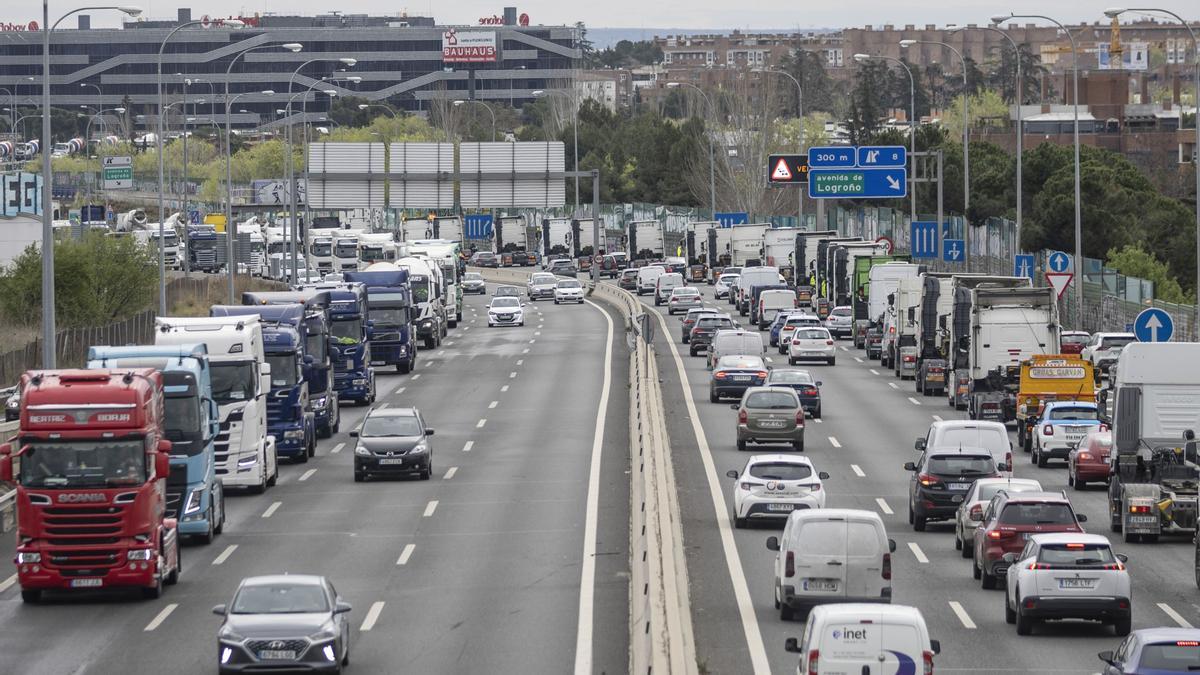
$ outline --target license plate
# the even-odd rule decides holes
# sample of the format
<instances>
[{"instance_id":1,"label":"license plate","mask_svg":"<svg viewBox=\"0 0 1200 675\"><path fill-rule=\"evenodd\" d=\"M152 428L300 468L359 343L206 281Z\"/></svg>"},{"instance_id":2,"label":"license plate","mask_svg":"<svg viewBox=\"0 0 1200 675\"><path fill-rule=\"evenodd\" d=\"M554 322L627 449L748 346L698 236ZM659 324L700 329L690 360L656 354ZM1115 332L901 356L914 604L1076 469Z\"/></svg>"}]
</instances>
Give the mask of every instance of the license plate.
<instances>
[{"instance_id":1,"label":"license plate","mask_svg":"<svg viewBox=\"0 0 1200 675\"><path fill-rule=\"evenodd\" d=\"M1090 589L1094 587L1095 583L1095 579L1076 578L1059 578L1058 580L1060 589Z\"/></svg>"},{"instance_id":2,"label":"license plate","mask_svg":"<svg viewBox=\"0 0 1200 675\"><path fill-rule=\"evenodd\" d=\"M766 420L758 422L758 426L765 428L782 428L785 426L785 422L780 420Z\"/></svg>"},{"instance_id":3,"label":"license plate","mask_svg":"<svg viewBox=\"0 0 1200 675\"><path fill-rule=\"evenodd\" d=\"M822 352L808 351L803 353L804 356L820 356L823 354Z\"/></svg>"},{"instance_id":4,"label":"license plate","mask_svg":"<svg viewBox=\"0 0 1200 675\"><path fill-rule=\"evenodd\" d=\"M741 375L737 376L734 376L732 379L735 381L748 381L752 378L751 377L747 375Z\"/></svg>"},{"instance_id":5,"label":"license plate","mask_svg":"<svg viewBox=\"0 0 1200 675\"><path fill-rule=\"evenodd\" d=\"M953 483L949 484L949 490L966 490L970 489L971 485L970 483Z\"/></svg>"},{"instance_id":6,"label":"license plate","mask_svg":"<svg viewBox=\"0 0 1200 675\"><path fill-rule=\"evenodd\" d=\"M1158 518L1155 516L1130 516L1127 521L1132 525L1152 525L1158 523Z\"/></svg>"},{"instance_id":7,"label":"license plate","mask_svg":"<svg viewBox=\"0 0 1200 675\"><path fill-rule=\"evenodd\" d=\"M69 585L73 588L92 588L101 587L104 581L100 578L80 578L78 579L72 579Z\"/></svg>"},{"instance_id":8,"label":"license plate","mask_svg":"<svg viewBox=\"0 0 1200 675\"><path fill-rule=\"evenodd\" d=\"M836 592L838 584L837 580L831 579L804 579L802 586L804 590L809 591Z\"/></svg>"},{"instance_id":9,"label":"license plate","mask_svg":"<svg viewBox=\"0 0 1200 675\"><path fill-rule=\"evenodd\" d=\"M1066 440L1070 442L1075 441L1079 441L1083 439L1085 435L1083 434L1066 434Z\"/></svg>"},{"instance_id":10,"label":"license plate","mask_svg":"<svg viewBox=\"0 0 1200 675\"><path fill-rule=\"evenodd\" d=\"M403 464L405 460L402 458L386 458L378 460L380 465L398 465Z\"/></svg>"},{"instance_id":11,"label":"license plate","mask_svg":"<svg viewBox=\"0 0 1200 675\"><path fill-rule=\"evenodd\" d=\"M940 382L944 381L944 375L927 375L925 379L929 382Z\"/></svg>"},{"instance_id":12,"label":"license plate","mask_svg":"<svg viewBox=\"0 0 1200 675\"><path fill-rule=\"evenodd\" d=\"M794 505L785 503L783 504L768 504L768 511L782 511L789 512L794 510Z\"/></svg>"},{"instance_id":13,"label":"license plate","mask_svg":"<svg viewBox=\"0 0 1200 675\"><path fill-rule=\"evenodd\" d=\"M260 659L283 660L294 660L297 658L295 650L263 650L258 652L259 657Z\"/></svg>"}]
</instances>

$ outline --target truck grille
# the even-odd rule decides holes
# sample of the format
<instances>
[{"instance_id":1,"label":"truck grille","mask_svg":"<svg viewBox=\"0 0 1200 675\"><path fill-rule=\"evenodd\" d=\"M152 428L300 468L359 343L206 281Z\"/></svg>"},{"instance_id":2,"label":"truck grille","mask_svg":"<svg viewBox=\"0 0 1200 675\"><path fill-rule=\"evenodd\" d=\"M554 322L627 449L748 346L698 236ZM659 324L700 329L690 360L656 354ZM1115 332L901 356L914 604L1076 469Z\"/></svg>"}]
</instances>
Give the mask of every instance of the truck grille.
<instances>
[{"instance_id":1,"label":"truck grille","mask_svg":"<svg viewBox=\"0 0 1200 675\"><path fill-rule=\"evenodd\" d=\"M398 331L393 333L389 332L390 333L377 333L372 337L372 341L381 343L386 342L398 342L400 339L400 335Z\"/></svg>"},{"instance_id":2,"label":"truck grille","mask_svg":"<svg viewBox=\"0 0 1200 675\"><path fill-rule=\"evenodd\" d=\"M42 508L46 537L59 539L66 543L77 546L108 543L114 538L120 536L122 527L122 517L125 505L96 505L69 506L65 505Z\"/></svg>"},{"instance_id":3,"label":"truck grille","mask_svg":"<svg viewBox=\"0 0 1200 675\"><path fill-rule=\"evenodd\" d=\"M177 518L182 506L182 500L186 491L187 481L187 465L176 465L171 467L167 482L166 493L166 516L172 518Z\"/></svg>"},{"instance_id":4,"label":"truck grille","mask_svg":"<svg viewBox=\"0 0 1200 675\"><path fill-rule=\"evenodd\" d=\"M215 471L218 476L228 475L232 472L228 462L231 449L231 423L236 422L242 422L244 414L244 408L231 412L227 418L220 423L219 431L214 441Z\"/></svg>"}]
</instances>

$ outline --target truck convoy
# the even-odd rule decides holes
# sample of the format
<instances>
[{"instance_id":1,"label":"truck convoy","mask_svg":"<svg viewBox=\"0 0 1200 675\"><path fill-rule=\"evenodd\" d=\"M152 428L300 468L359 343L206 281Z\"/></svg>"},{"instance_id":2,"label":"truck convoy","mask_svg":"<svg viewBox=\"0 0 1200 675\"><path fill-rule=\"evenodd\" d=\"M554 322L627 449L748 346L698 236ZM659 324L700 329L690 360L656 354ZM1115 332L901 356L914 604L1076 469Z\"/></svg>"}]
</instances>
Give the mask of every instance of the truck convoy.
<instances>
[{"instance_id":1,"label":"truck convoy","mask_svg":"<svg viewBox=\"0 0 1200 675\"><path fill-rule=\"evenodd\" d=\"M731 227L730 243L731 265L745 267L764 266L763 238L766 231L770 228L769 224L742 224Z\"/></svg>"},{"instance_id":2,"label":"truck convoy","mask_svg":"<svg viewBox=\"0 0 1200 675\"><path fill-rule=\"evenodd\" d=\"M542 244L541 248L543 260L548 260L550 256L565 257L570 257L574 250L574 240L575 234L572 227L572 220L568 218L551 218L542 220Z\"/></svg>"},{"instance_id":3,"label":"truck convoy","mask_svg":"<svg viewBox=\"0 0 1200 675\"><path fill-rule=\"evenodd\" d=\"M167 517L177 519L180 535L194 537L202 544L211 543L215 535L222 533L226 513L223 487L217 478L214 444L219 431L219 412L213 397L209 358L204 344L173 346L94 346L89 349L87 369L153 368L161 373L164 385L164 435L171 443L169 472L166 485L166 501Z\"/></svg>"},{"instance_id":4,"label":"truck convoy","mask_svg":"<svg viewBox=\"0 0 1200 675\"><path fill-rule=\"evenodd\" d=\"M890 244L886 242L854 241L856 242L841 242L831 248L827 255L826 277L828 281L823 296L834 306L849 306L856 291L853 286L856 268L856 260L860 257L886 256L890 253Z\"/></svg>"},{"instance_id":5,"label":"truck convoy","mask_svg":"<svg viewBox=\"0 0 1200 675\"><path fill-rule=\"evenodd\" d=\"M415 314L412 303L412 291L408 271L391 263L374 263L364 271L344 274L346 283L362 283L366 289L367 308L364 316L370 340L370 365L394 366L399 373L409 373L416 367L416 333L413 319Z\"/></svg>"},{"instance_id":6,"label":"truck convoy","mask_svg":"<svg viewBox=\"0 0 1200 675\"><path fill-rule=\"evenodd\" d=\"M666 255L665 246L665 236L662 223L657 220L632 221L628 228L628 247L631 261L640 260L661 260Z\"/></svg>"},{"instance_id":7,"label":"truck convoy","mask_svg":"<svg viewBox=\"0 0 1200 675\"><path fill-rule=\"evenodd\" d=\"M949 322L954 306L954 274L925 272L922 276L922 288L920 305L916 314L917 357L915 382L916 390L926 396L946 394L949 367L946 341L942 339L949 333Z\"/></svg>"},{"instance_id":8,"label":"truck convoy","mask_svg":"<svg viewBox=\"0 0 1200 675\"><path fill-rule=\"evenodd\" d=\"M162 483L168 481L172 443L164 437L164 390L162 373L149 368L140 369L31 371L22 376L19 427L15 444L0 444L0 480L16 483L15 501L17 518L16 576L24 603L38 603L45 591L128 587L139 589L146 598L159 598L165 585L177 584L181 569L178 519L167 516L166 491Z\"/></svg>"},{"instance_id":9,"label":"truck convoy","mask_svg":"<svg viewBox=\"0 0 1200 675\"><path fill-rule=\"evenodd\" d=\"M414 257L405 257L398 260L396 265L388 266L394 269L407 268L409 274L408 278L412 291L412 299L416 315L413 319L416 329L417 338L423 340L426 349L432 349L439 346L448 332L447 312L442 299L442 287L440 281L440 269L425 259ZM385 262L370 266L367 270L384 269Z\"/></svg>"},{"instance_id":10,"label":"truck convoy","mask_svg":"<svg viewBox=\"0 0 1200 675\"><path fill-rule=\"evenodd\" d=\"M463 303L461 285L459 281L459 267L461 246L460 242L443 239L427 239L410 242L407 247L408 255L423 259L432 267L436 267L440 271L441 296L444 300L448 327L455 327L462 318Z\"/></svg>"},{"instance_id":11,"label":"truck convoy","mask_svg":"<svg viewBox=\"0 0 1200 675\"><path fill-rule=\"evenodd\" d=\"M854 290L852 305L854 325L853 338L855 346L859 347L865 345L865 334L868 327L872 322L880 321L890 305L889 296L893 295L899 286L900 279L921 274L924 270L923 266L907 262L909 256L865 256L856 258L853 284Z\"/></svg>"},{"instance_id":12,"label":"truck convoy","mask_svg":"<svg viewBox=\"0 0 1200 675\"><path fill-rule=\"evenodd\" d=\"M359 267L359 237L361 232L357 230L337 230L333 232L332 243L332 269L336 272L356 271Z\"/></svg>"}]
</instances>

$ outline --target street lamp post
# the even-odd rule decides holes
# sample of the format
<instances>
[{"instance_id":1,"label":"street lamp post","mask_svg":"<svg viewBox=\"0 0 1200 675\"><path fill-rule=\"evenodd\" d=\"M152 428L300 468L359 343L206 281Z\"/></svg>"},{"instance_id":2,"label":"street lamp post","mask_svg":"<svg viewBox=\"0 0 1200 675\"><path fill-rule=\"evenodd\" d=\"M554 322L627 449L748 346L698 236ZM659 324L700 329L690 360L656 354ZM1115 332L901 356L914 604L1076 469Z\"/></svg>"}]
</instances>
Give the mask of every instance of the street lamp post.
<instances>
[{"instance_id":1,"label":"street lamp post","mask_svg":"<svg viewBox=\"0 0 1200 675\"><path fill-rule=\"evenodd\" d=\"M108 129L102 115L106 112L115 112L122 115L126 110L123 106L109 109L101 109L96 114L89 117L85 130L85 152L90 157L90 132L92 121L99 120L106 133ZM101 175L103 170L102 162L103 156L101 151L103 140L97 142L97 158L101 164ZM85 200L90 207L91 187L91 180L88 183Z\"/></svg>"},{"instance_id":2,"label":"street lamp post","mask_svg":"<svg viewBox=\"0 0 1200 675\"><path fill-rule=\"evenodd\" d=\"M715 219L716 215L715 166L715 149L714 136L715 129L709 129L706 123L706 131L709 139L710 159L710 205L711 217ZM703 98L709 111L709 114L715 126L716 120L716 111L712 104L711 100L705 92L700 88L693 84L685 82L671 82L667 84L668 88L676 88L680 86L690 87L699 93Z\"/></svg>"},{"instance_id":3,"label":"street lamp post","mask_svg":"<svg viewBox=\"0 0 1200 675\"><path fill-rule=\"evenodd\" d=\"M855 60L860 63L873 59L881 59L899 64L906 72L910 81L910 88L909 153L910 174L909 178L910 188L910 219L915 222L917 217L917 209L915 157L915 131L917 123L915 108L915 82L911 70L903 60L888 56L880 55L871 55L859 53L854 55Z\"/></svg>"},{"instance_id":4,"label":"street lamp post","mask_svg":"<svg viewBox=\"0 0 1200 675\"><path fill-rule=\"evenodd\" d=\"M97 110L99 111L103 106L103 92L100 86L96 84L92 83L88 83L80 83L80 89L84 88L91 87L97 90L99 97L97 104Z\"/></svg>"},{"instance_id":5,"label":"street lamp post","mask_svg":"<svg viewBox=\"0 0 1200 675\"><path fill-rule=\"evenodd\" d=\"M311 125L307 118L306 104L303 109L306 118L303 122L304 161L305 165L304 170L304 174L306 189L309 182L310 175L309 172L309 129ZM307 197L307 188L304 207L305 223L310 222L311 214L310 201ZM331 89L325 89L320 91L330 97L332 106L332 99L338 95L337 90ZM330 81L329 79L325 79L320 82L315 82L309 85L305 92L314 90L317 84ZM339 79L360 80L362 78L355 78L336 78Z\"/></svg>"},{"instance_id":6,"label":"street lamp post","mask_svg":"<svg viewBox=\"0 0 1200 675\"><path fill-rule=\"evenodd\" d=\"M1075 290L1076 304L1074 314L1075 328L1082 328L1083 304L1084 300L1082 272L1083 267L1082 252L1081 203L1081 181L1078 72L1078 51L1075 38L1064 24L1050 17L1042 15L1022 15L1012 14L1008 16L1000 15L991 17L992 23L999 24L1008 19L1041 19L1055 24L1067 37L1071 45L1072 55L1073 87L1073 107L1074 115L1073 134L1074 168L1074 231L1075 237L1074 256L1076 269Z\"/></svg>"},{"instance_id":7,"label":"street lamp post","mask_svg":"<svg viewBox=\"0 0 1200 675\"><path fill-rule=\"evenodd\" d=\"M798 79L786 71L772 68L767 68L764 72L772 73L784 76L789 79L795 84L797 91L798 117L799 123L799 153L804 154L804 124L803 101L803 90L801 84ZM806 227L804 211L804 194L808 184L805 182L797 185L798 191L798 225L803 228Z\"/></svg>"},{"instance_id":8,"label":"street lamp post","mask_svg":"<svg viewBox=\"0 0 1200 675\"><path fill-rule=\"evenodd\" d=\"M579 114L579 108L573 96L561 90L537 90L531 93L536 98L552 95L559 95L565 97L572 106L573 112L573 149L574 167L575 171L579 171L578 138ZM578 214L579 208L579 177L575 176L574 180L575 204L574 211Z\"/></svg>"},{"instance_id":9,"label":"street lamp post","mask_svg":"<svg viewBox=\"0 0 1200 675\"><path fill-rule=\"evenodd\" d=\"M456 107L471 103L479 104L485 107L491 115L492 127L491 140L495 143L496 137L496 119L494 111L489 104L482 101L473 99L467 100L460 99L453 102Z\"/></svg>"},{"instance_id":10,"label":"street lamp post","mask_svg":"<svg viewBox=\"0 0 1200 675\"><path fill-rule=\"evenodd\" d=\"M10 114L10 132L15 133L16 101L14 92L10 89L0 87L0 91L7 93L10 101L9 107L7 110Z\"/></svg>"},{"instance_id":11,"label":"street lamp post","mask_svg":"<svg viewBox=\"0 0 1200 675\"><path fill-rule=\"evenodd\" d=\"M380 108L386 111L391 118L396 118L397 116L396 111L389 105L385 103L374 103L370 104L366 103L362 103L357 106L359 110L365 111L370 108Z\"/></svg>"},{"instance_id":12,"label":"street lamp post","mask_svg":"<svg viewBox=\"0 0 1200 675\"><path fill-rule=\"evenodd\" d=\"M63 15L52 26L49 21L49 0L43 0L43 26L50 26L43 31L42 58L42 176L43 180L42 193L42 302L43 344L42 367L48 369L56 368L56 329L54 273L54 250L52 192L50 89L50 36L60 23L68 17L79 12L95 10L117 10L134 17L139 16L143 10L133 6L94 6L75 9Z\"/></svg>"}]
</instances>

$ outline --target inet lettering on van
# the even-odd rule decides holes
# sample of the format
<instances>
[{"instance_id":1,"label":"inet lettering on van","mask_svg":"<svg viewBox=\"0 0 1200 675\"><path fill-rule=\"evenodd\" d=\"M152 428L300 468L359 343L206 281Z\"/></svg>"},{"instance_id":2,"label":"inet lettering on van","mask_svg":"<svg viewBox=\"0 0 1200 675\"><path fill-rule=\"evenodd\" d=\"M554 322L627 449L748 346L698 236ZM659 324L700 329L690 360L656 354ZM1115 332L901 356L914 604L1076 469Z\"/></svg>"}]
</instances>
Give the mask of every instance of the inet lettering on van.
<instances>
[{"instance_id":1,"label":"inet lettering on van","mask_svg":"<svg viewBox=\"0 0 1200 675\"><path fill-rule=\"evenodd\" d=\"M832 637L836 640L840 640L849 642L854 641L863 641L867 640L867 629L863 628L858 628L854 629L845 629L839 630L835 629L832 633Z\"/></svg>"}]
</instances>

